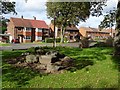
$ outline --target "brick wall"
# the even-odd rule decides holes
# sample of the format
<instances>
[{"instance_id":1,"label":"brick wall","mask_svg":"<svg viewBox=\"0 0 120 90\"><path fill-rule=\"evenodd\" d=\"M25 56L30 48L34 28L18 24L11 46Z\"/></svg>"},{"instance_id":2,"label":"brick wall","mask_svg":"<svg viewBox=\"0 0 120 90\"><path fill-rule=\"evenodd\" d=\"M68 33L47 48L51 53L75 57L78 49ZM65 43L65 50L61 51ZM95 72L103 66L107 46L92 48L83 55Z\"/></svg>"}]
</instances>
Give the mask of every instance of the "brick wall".
<instances>
[{"instance_id":1,"label":"brick wall","mask_svg":"<svg viewBox=\"0 0 120 90\"><path fill-rule=\"evenodd\" d=\"M14 25L12 21L11 20L10 18L10 22L8 24L7 28L7 32L11 34L9 35L13 36L11 37L14 38Z\"/></svg>"}]
</instances>

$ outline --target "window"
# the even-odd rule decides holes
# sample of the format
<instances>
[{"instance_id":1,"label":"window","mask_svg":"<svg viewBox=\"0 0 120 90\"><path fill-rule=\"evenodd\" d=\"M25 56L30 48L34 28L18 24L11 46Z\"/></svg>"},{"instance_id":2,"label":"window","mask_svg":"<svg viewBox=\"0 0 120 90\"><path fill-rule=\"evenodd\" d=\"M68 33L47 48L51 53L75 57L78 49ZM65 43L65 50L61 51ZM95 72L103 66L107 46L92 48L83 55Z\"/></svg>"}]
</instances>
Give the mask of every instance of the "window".
<instances>
[{"instance_id":1,"label":"window","mask_svg":"<svg viewBox=\"0 0 120 90\"><path fill-rule=\"evenodd\" d=\"M30 27L26 27L25 30L25 31L29 31L30 33L31 29Z\"/></svg>"},{"instance_id":2,"label":"window","mask_svg":"<svg viewBox=\"0 0 120 90\"><path fill-rule=\"evenodd\" d=\"M25 39L31 39L31 36L25 36Z\"/></svg>"},{"instance_id":3,"label":"window","mask_svg":"<svg viewBox=\"0 0 120 90\"><path fill-rule=\"evenodd\" d=\"M22 31L22 27L17 27L17 30Z\"/></svg>"},{"instance_id":4,"label":"window","mask_svg":"<svg viewBox=\"0 0 120 90\"><path fill-rule=\"evenodd\" d=\"M40 36L36 36L36 40L42 40L42 37Z\"/></svg>"},{"instance_id":5,"label":"window","mask_svg":"<svg viewBox=\"0 0 120 90\"><path fill-rule=\"evenodd\" d=\"M70 32L70 34L73 34L73 32Z\"/></svg>"},{"instance_id":6,"label":"window","mask_svg":"<svg viewBox=\"0 0 120 90\"><path fill-rule=\"evenodd\" d=\"M38 28L38 32L42 32L42 29L40 28Z\"/></svg>"},{"instance_id":7,"label":"window","mask_svg":"<svg viewBox=\"0 0 120 90\"><path fill-rule=\"evenodd\" d=\"M18 30L21 30L21 28L18 28Z\"/></svg>"}]
</instances>

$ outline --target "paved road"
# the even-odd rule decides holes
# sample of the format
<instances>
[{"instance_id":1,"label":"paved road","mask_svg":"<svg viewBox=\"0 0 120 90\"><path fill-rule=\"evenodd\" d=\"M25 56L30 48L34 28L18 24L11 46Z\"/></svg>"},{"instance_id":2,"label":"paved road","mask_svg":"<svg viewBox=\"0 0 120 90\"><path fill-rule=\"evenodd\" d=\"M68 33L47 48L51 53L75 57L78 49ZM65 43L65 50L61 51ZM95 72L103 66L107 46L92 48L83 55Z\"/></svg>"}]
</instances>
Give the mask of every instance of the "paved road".
<instances>
[{"instance_id":1,"label":"paved road","mask_svg":"<svg viewBox=\"0 0 120 90\"><path fill-rule=\"evenodd\" d=\"M28 43L24 44L12 44L9 46L0 46L0 50L7 50L20 49L27 49L31 47L37 47L41 46L39 47L44 46L53 46L53 44L52 43L40 44L31 43ZM64 44L57 44L57 46L63 46L74 47L78 47L80 45L77 43L68 43Z\"/></svg>"}]
</instances>

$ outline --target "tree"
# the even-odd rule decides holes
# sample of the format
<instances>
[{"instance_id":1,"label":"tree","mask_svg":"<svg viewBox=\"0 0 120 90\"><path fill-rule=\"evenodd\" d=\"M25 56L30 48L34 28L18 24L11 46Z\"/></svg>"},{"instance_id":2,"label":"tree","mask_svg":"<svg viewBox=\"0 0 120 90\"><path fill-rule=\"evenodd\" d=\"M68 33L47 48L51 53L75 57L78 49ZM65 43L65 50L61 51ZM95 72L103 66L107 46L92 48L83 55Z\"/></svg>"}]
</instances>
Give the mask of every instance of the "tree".
<instances>
[{"instance_id":1,"label":"tree","mask_svg":"<svg viewBox=\"0 0 120 90\"><path fill-rule=\"evenodd\" d=\"M114 26L115 24L114 23L116 22L116 26L115 31L116 29L116 34L114 40L115 54L116 55L120 55L120 1L119 1L117 6L117 10L112 10L106 15L105 15L104 19L99 26L101 29Z\"/></svg>"},{"instance_id":2,"label":"tree","mask_svg":"<svg viewBox=\"0 0 120 90\"><path fill-rule=\"evenodd\" d=\"M115 48L115 55L120 55L120 2L119 0L117 7L116 20L116 30L115 43L114 42Z\"/></svg>"},{"instance_id":3,"label":"tree","mask_svg":"<svg viewBox=\"0 0 120 90\"><path fill-rule=\"evenodd\" d=\"M4 17L3 16L1 20L2 24L2 27L1 28L2 32L0 33L4 34L7 29L7 23L9 20Z\"/></svg>"},{"instance_id":4,"label":"tree","mask_svg":"<svg viewBox=\"0 0 120 90\"><path fill-rule=\"evenodd\" d=\"M1 9L1 13L3 14L7 14L13 12L13 14L17 14L15 10L15 2L12 2L0 1ZM2 31L3 34L7 29L7 23L5 22L8 22L8 19L7 19L2 16L1 18L2 26L3 27L0 27Z\"/></svg>"},{"instance_id":5,"label":"tree","mask_svg":"<svg viewBox=\"0 0 120 90\"><path fill-rule=\"evenodd\" d=\"M2 13L3 14L7 14L11 12L14 12L12 13L17 14L17 12L15 10L15 2L12 2L0 1L0 3L2 10L1 9Z\"/></svg>"},{"instance_id":6,"label":"tree","mask_svg":"<svg viewBox=\"0 0 120 90\"><path fill-rule=\"evenodd\" d=\"M47 13L48 17L52 19L53 20L55 20L56 25L58 25L62 27L61 36L61 40L63 43L64 33L66 26L74 24L72 25L78 25L79 22L82 21L84 22L89 18L90 14L94 16L98 16L102 14L101 11L103 10L102 6L106 4L104 3L107 1L102 1L104 2L48 2L46 3L47 9Z\"/></svg>"},{"instance_id":7,"label":"tree","mask_svg":"<svg viewBox=\"0 0 120 90\"><path fill-rule=\"evenodd\" d=\"M113 37L112 34L112 28L115 24L116 18L116 10L115 9L111 10L105 15L104 16L103 22L102 20L99 26L99 27L101 31L103 28L110 28L111 30L111 37Z\"/></svg>"}]
</instances>

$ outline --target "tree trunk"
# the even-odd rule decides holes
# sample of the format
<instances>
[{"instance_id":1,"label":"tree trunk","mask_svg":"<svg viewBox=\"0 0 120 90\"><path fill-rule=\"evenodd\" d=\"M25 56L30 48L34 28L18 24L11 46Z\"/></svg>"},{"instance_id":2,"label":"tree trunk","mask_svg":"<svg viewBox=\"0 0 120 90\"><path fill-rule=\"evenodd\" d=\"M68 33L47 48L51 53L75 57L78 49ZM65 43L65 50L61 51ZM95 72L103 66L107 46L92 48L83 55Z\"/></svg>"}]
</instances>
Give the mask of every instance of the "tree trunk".
<instances>
[{"instance_id":1,"label":"tree trunk","mask_svg":"<svg viewBox=\"0 0 120 90\"><path fill-rule=\"evenodd\" d=\"M61 43L64 43L64 33L65 29L62 25L61 32Z\"/></svg>"},{"instance_id":2,"label":"tree trunk","mask_svg":"<svg viewBox=\"0 0 120 90\"><path fill-rule=\"evenodd\" d=\"M61 39L60 43L64 42L63 41L63 28L61 26L61 32L60 30L61 35Z\"/></svg>"},{"instance_id":3,"label":"tree trunk","mask_svg":"<svg viewBox=\"0 0 120 90\"><path fill-rule=\"evenodd\" d=\"M114 45L115 47L115 55L120 55L120 2L119 0L117 7L116 21L116 33Z\"/></svg>"}]
</instances>

